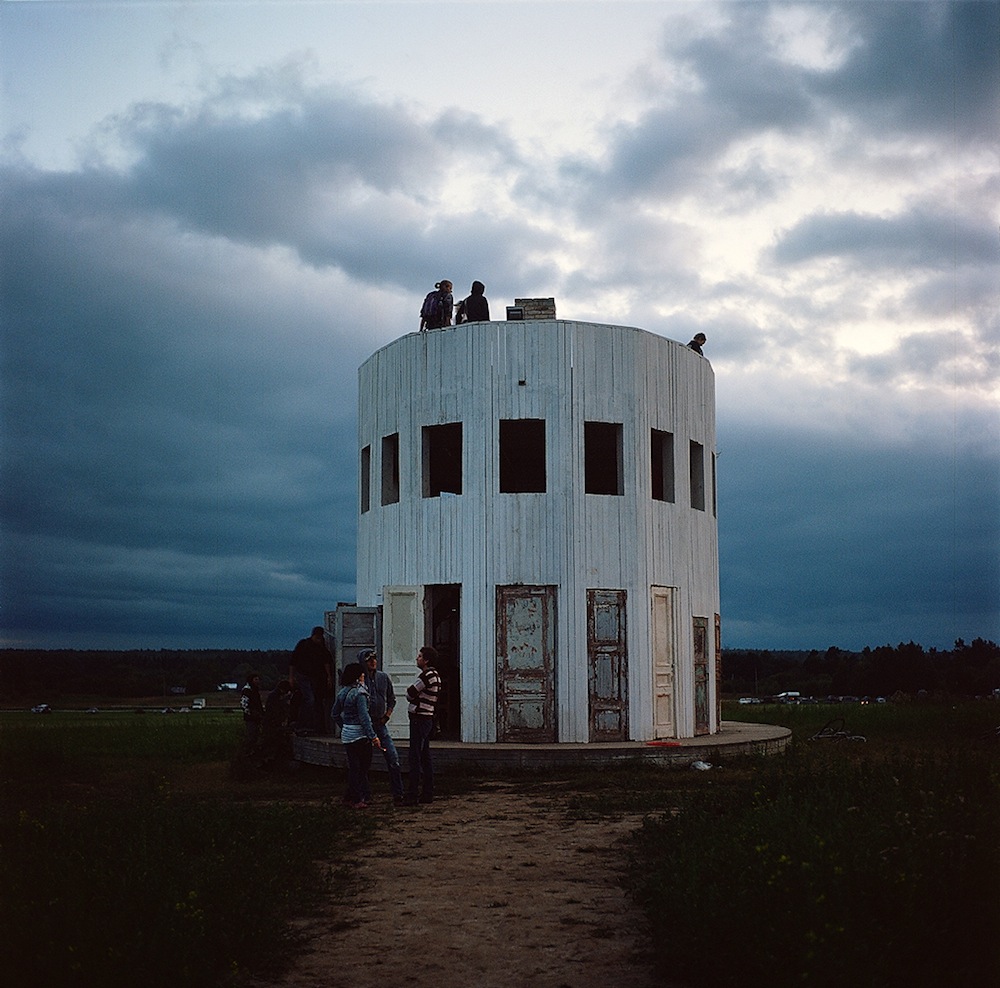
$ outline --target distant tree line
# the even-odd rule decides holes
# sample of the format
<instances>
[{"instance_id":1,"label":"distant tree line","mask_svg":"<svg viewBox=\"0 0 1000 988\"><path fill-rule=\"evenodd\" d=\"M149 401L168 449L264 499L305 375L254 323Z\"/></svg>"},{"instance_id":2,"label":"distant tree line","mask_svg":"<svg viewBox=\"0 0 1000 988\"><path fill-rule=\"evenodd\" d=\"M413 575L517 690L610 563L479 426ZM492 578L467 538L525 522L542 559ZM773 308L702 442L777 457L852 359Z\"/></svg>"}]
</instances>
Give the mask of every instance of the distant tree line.
<instances>
[{"instance_id":1,"label":"distant tree line","mask_svg":"<svg viewBox=\"0 0 1000 988\"><path fill-rule=\"evenodd\" d=\"M1000 645L977 637L970 644L959 638L952 650L926 649L914 642L885 645L854 652L832 647L824 651L786 651L743 649L724 649L722 659L723 691L728 694L762 697L792 690L811 696L889 696L898 692L914 695L921 691L972 696L990 695L1000 684Z\"/></svg>"},{"instance_id":2,"label":"distant tree line","mask_svg":"<svg viewBox=\"0 0 1000 988\"><path fill-rule=\"evenodd\" d=\"M914 641L851 652L832 646L825 651L736 649L723 649L722 663L723 692L731 695L766 696L793 689L805 695L889 696L895 693L942 692L960 695L987 695L1000 686L1000 645L978 637L970 643L958 639L953 650L925 649ZM129 651L0 649L0 701L39 698L49 700L60 696L91 695L126 698L189 695L215 691L220 683L245 684L248 671L259 671L267 688L286 676L291 652L284 650L134 650Z\"/></svg>"},{"instance_id":3,"label":"distant tree line","mask_svg":"<svg viewBox=\"0 0 1000 988\"><path fill-rule=\"evenodd\" d=\"M221 683L245 684L249 670L259 671L267 687L287 676L290 650L142 650L115 651L93 650L39 650L1 649L0 654L0 701L34 698L50 699L61 696L90 695L125 698L159 696L169 697L214 692Z\"/></svg>"}]
</instances>

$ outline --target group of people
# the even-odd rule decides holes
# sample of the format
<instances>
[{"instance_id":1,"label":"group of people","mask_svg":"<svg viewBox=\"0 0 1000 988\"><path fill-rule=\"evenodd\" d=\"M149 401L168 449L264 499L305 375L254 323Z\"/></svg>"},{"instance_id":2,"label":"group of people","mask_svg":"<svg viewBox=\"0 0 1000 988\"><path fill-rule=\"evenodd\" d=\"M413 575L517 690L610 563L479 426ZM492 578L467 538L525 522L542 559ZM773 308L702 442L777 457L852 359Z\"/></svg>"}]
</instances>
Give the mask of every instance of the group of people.
<instances>
[{"instance_id":1,"label":"group of people","mask_svg":"<svg viewBox=\"0 0 1000 988\"><path fill-rule=\"evenodd\" d=\"M356 662L345 665L341 679L342 684L331 711L331 721L340 727L347 760L348 772L344 803L355 809L366 808L372 801L369 773L374 748L382 751L388 771L393 800L396 805L414 805L432 802L434 797L432 764L430 746L435 711L442 681L436 668L437 652L432 646L424 646L417 654L416 663L420 673L406 691L409 720L409 743L408 788L404 791L399 757L387 726L396 704L395 692L390 676L378 668L378 654L372 649L363 651Z\"/></svg>"},{"instance_id":2,"label":"group of people","mask_svg":"<svg viewBox=\"0 0 1000 988\"><path fill-rule=\"evenodd\" d=\"M468 322L490 321L489 304L484 294L485 286L481 281L473 281L470 295L456 304L453 295L453 283L449 280L443 280L435 284L435 289L427 294L422 305L420 315L420 331L442 328L453 324L457 325ZM704 355L702 347L706 341L705 333L697 333L687 345L691 349L700 355Z\"/></svg>"},{"instance_id":3,"label":"group of people","mask_svg":"<svg viewBox=\"0 0 1000 988\"><path fill-rule=\"evenodd\" d=\"M260 693L260 673L251 672L241 694L246 750L261 766L283 754L291 758L291 735L328 733L329 724L339 726L347 760L348 778L343 802L355 809L367 808L372 798L369 775L374 748L385 756L393 799L398 806L433 802L434 792L430 743L442 680L436 666L438 655L432 645L421 648L415 661L420 673L406 691L409 720L409 761L408 788L404 790L400 759L387 726L396 706L395 691L390 676L378 668L377 651L367 648L342 670L340 686L326 720L320 706L332 683L333 658L325 643L324 629L316 626L309 638L300 640L292 654L288 679L280 681L264 703Z\"/></svg>"},{"instance_id":4,"label":"group of people","mask_svg":"<svg viewBox=\"0 0 1000 988\"><path fill-rule=\"evenodd\" d=\"M452 281L443 280L435 284L435 289L425 297L420 314L420 331L442 328L453 324L457 325L469 322L490 321L489 305L484 293L486 288L481 281L473 281L470 295L456 304L454 300Z\"/></svg>"},{"instance_id":5,"label":"group of people","mask_svg":"<svg viewBox=\"0 0 1000 988\"><path fill-rule=\"evenodd\" d=\"M288 680L281 680L269 694L265 704L260 689L261 676L257 671L249 673L246 684L241 691L240 702L243 715L245 733L244 754L258 767L266 767L280 761L289 761L292 757L291 738L293 731L297 694Z\"/></svg>"}]
</instances>

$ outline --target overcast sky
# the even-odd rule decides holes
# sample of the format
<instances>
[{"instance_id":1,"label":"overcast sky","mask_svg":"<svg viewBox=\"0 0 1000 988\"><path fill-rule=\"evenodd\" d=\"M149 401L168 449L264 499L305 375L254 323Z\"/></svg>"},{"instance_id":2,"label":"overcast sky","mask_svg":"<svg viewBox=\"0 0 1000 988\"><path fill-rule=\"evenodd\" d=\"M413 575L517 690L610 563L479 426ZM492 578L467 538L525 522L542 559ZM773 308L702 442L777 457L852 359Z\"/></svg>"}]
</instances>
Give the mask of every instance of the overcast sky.
<instances>
[{"instance_id":1,"label":"overcast sky","mask_svg":"<svg viewBox=\"0 0 1000 988\"><path fill-rule=\"evenodd\" d=\"M356 368L377 348L417 327L419 302L436 280L484 281L495 314L516 296L555 296L560 317L638 326L681 342L703 330L717 383L723 643L731 647L850 648L907 641L949 648L957 637L1000 639L1000 347L998 343L1000 8L997 3L376 3L11 2L0 5L2 251L2 645L24 647L289 647L339 601L355 599Z\"/></svg>"}]
</instances>

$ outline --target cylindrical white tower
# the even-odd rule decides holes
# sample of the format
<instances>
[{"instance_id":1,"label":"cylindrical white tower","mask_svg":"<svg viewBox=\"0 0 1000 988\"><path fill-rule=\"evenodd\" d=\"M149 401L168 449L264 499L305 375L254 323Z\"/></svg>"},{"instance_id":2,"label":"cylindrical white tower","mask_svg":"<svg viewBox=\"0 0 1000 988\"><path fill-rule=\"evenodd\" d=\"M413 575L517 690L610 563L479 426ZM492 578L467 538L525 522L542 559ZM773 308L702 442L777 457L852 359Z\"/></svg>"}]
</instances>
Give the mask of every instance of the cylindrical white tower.
<instances>
[{"instance_id":1,"label":"cylindrical white tower","mask_svg":"<svg viewBox=\"0 0 1000 988\"><path fill-rule=\"evenodd\" d=\"M708 360L683 345L636 328L549 319L468 324L404 336L371 355L359 372L360 502L357 579L357 604L381 609L382 662L400 690L413 679L415 651L425 643L439 648L447 698L442 713L446 735L465 741L601 742L695 736L718 731L719 591L716 503L714 374Z\"/></svg>"}]
</instances>

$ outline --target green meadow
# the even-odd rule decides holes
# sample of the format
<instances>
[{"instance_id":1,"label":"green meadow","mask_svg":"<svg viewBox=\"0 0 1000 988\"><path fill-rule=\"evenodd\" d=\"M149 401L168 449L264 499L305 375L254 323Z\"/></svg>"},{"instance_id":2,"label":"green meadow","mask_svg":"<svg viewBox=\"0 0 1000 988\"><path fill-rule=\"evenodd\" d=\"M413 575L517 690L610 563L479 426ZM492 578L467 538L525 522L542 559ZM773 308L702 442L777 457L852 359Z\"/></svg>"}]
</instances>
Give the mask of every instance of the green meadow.
<instances>
[{"instance_id":1,"label":"green meadow","mask_svg":"<svg viewBox=\"0 0 1000 988\"><path fill-rule=\"evenodd\" d=\"M968 702L858 706L726 706L725 718L786 724L794 739L785 755L719 763L706 772L635 765L563 776L567 821L639 811L646 817L625 848L622 877L649 917L652 950L666 983L701 988L732 986L973 986L997 983L1000 972L1000 703ZM391 824L391 816L353 814L339 806L340 773L308 766L286 772L232 772L242 727L238 715L212 711L174 715L58 712L48 715L0 713L0 970L21 986L219 986L278 971L296 947L291 921L352 886L351 849ZM457 795L484 781L473 773L442 774L442 796ZM812 740L832 718L841 736ZM547 780L523 774L526 788Z\"/></svg>"},{"instance_id":2,"label":"green meadow","mask_svg":"<svg viewBox=\"0 0 1000 988\"><path fill-rule=\"evenodd\" d=\"M650 814L630 849L629 884L649 917L656 960L665 977L697 988L823 986L882 988L1000 985L1000 704L991 701L915 705L730 707L727 718L784 724L793 730L793 742L785 755L699 774L689 791L675 793L668 810Z\"/></svg>"},{"instance_id":3,"label":"green meadow","mask_svg":"<svg viewBox=\"0 0 1000 988\"><path fill-rule=\"evenodd\" d=\"M109 713L0 714L0 944L0 968L13 984L47 986L218 986L252 971L277 970L294 945L287 921L311 909L331 887L351 880L350 870L335 867L362 836L366 822L340 809L331 775L307 771L240 782L229 769L243 728L239 716L207 712L185 715L135 714L130 711Z\"/></svg>"}]
</instances>

